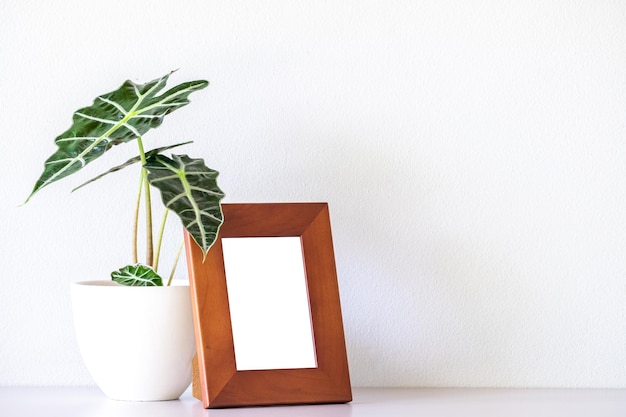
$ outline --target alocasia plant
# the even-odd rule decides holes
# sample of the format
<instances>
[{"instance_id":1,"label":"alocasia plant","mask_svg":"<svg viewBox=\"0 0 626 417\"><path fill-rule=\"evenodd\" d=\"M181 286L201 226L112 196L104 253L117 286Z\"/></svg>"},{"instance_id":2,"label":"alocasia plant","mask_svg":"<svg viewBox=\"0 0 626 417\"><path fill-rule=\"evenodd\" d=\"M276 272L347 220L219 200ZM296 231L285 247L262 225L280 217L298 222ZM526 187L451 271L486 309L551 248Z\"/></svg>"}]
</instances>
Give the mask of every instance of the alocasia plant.
<instances>
[{"instance_id":1,"label":"alocasia plant","mask_svg":"<svg viewBox=\"0 0 626 417\"><path fill-rule=\"evenodd\" d=\"M97 97L91 106L80 109L74 113L72 126L54 140L59 149L45 161L44 170L26 201L27 202L41 189L80 170L94 160L102 156L116 145L133 141L137 143L139 155L78 186L75 190L108 174L140 162L141 179L135 214L133 263L112 273L112 279L124 285L147 286L161 286L164 281L157 271L163 228L167 214L170 210L179 216L185 228L201 248L205 255L214 243L223 220L221 201L224 195L216 183L218 172L207 167L202 159L193 159L186 155L172 155L168 157L161 152L189 143L185 142L145 151L142 138L149 130L160 126L166 115L188 104L190 94L206 87L209 82L201 80L182 83L162 93L171 73L142 85L127 81L117 90ZM154 249L150 185L159 190L166 209L159 233L157 247ZM146 263L139 263L136 249L139 208L142 195L145 199L146 213ZM167 282L171 281L173 270Z\"/></svg>"}]
</instances>

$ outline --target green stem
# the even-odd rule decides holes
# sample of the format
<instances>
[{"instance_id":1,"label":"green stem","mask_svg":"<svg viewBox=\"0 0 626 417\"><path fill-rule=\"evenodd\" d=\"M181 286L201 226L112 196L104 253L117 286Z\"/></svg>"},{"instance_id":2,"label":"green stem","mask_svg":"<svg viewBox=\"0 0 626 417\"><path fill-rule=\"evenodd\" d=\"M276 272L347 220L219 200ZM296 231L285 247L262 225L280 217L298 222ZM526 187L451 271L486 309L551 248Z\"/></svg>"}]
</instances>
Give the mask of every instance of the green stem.
<instances>
[{"instance_id":1,"label":"green stem","mask_svg":"<svg viewBox=\"0 0 626 417\"><path fill-rule=\"evenodd\" d=\"M154 268L155 272L158 271L159 262L161 250L162 240L163 240L164 232L165 227L169 211L170 210L166 208L163 215L159 231L157 238L157 243L154 264Z\"/></svg>"},{"instance_id":2,"label":"green stem","mask_svg":"<svg viewBox=\"0 0 626 417\"><path fill-rule=\"evenodd\" d=\"M168 279L167 286L170 286L181 255L184 245L184 240L180 245L170 274Z\"/></svg>"},{"instance_id":3,"label":"green stem","mask_svg":"<svg viewBox=\"0 0 626 417\"><path fill-rule=\"evenodd\" d=\"M132 249L133 263L136 264L138 263L138 252L137 248L138 238L138 225L140 204L143 186L143 178L141 178L139 184L139 188L136 201L134 214L133 225Z\"/></svg>"},{"instance_id":4,"label":"green stem","mask_svg":"<svg viewBox=\"0 0 626 417\"><path fill-rule=\"evenodd\" d=\"M153 238L152 223L152 214L151 199L150 186L148 180L148 171L143 167L146 163L146 158L142 140L139 136L137 139L142 167L141 175L144 185L145 192L146 218L146 264L152 267L154 260Z\"/></svg>"}]
</instances>

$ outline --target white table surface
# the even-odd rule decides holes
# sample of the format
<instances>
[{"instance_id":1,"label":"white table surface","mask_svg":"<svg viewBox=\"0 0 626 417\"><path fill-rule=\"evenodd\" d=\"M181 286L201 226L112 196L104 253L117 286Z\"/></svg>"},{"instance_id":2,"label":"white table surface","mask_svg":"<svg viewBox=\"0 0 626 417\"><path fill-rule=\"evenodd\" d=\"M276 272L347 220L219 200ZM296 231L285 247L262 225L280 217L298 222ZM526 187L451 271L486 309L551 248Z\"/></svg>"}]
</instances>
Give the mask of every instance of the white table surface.
<instances>
[{"instance_id":1,"label":"white table surface","mask_svg":"<svg viewBox=\"0 0 626 417\"><path fill-rule=\"evenodd\" d=\"M473 417L549 417L567 416L572 417L593 417L626 416L626 390L599 390L511 389L393 389L353 388L354 401L348 404L306 406L256 407L229 409L205 410L188 390L179 400L162 402L124 402L108 400L97 388L37 388L5 387L0 389L0 417L11 417L184 417L188 416L199 417L307 417L312 416L335 417L414 417L418 416L433 417L450 417L454 416Z\"/></svg>"}]
</instances>

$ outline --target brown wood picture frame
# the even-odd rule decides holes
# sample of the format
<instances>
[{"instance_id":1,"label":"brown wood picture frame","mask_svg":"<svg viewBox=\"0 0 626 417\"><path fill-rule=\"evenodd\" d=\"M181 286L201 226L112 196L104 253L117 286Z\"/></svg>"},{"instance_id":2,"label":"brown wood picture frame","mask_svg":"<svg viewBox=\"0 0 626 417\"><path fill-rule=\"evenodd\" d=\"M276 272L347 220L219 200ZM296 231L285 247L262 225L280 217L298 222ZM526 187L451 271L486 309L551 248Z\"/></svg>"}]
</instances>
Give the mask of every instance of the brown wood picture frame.
<instances>
[{"instance_id":1,"label":"brown wood picture frame","mask_svg":"<svg viewBox=\"0 0 626 417\"><path fill-rule=\"evenodd\" d=\"M328 208L327 203L257 203L253 204L223 204L224 221L217 240L204 260L199 246L186 234L185 240L196 336L198 367L202 400L204 408L218 408L265 405L344 403L352 400L351 390ZM221 239L236 237L281 237L300 236L317 364L316 368L255 370L237 371Z\"/></svg>"}]
</instances>

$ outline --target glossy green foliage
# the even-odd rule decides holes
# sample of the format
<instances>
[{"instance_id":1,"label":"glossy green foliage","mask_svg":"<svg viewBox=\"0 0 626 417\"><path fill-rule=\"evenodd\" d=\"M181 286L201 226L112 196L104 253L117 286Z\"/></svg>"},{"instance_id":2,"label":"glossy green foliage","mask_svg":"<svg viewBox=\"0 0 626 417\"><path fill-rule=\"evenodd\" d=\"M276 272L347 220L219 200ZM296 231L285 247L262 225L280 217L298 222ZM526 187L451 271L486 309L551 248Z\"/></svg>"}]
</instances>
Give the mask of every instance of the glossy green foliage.
<instances>
[{"instance_id":1,"label":"glossy green foliage","mask_svg":"<svg viewBox=\"0 0 626 417\"><path fill-rule=\"evenodd\" d=\"M121 170L122 169L135 164L141 162L141 156L137 156L127 160L127 161L120 165L116 166L101 174L93 178L74 188L72 191L75 191L107 175ZM169 146L157 148L146 152L146 158L148 158L152 155L160 153L173 148L191 143L193 143L190 141L185 142Z\"/></svg>"},{"instance_id":2,"label":"glossy green foliage","mask_svg":"<svg viewBox=\"0 0 626 417\"><path fill-rule=\"evenodd\" d=\"M151 265L136 264L127 266L111 274L113 280L123 285L138 286L161 286L164 282L152 266L153 258L152 210L148 182L159 190L164 204L179 216L184 226L206 254L216 238L223 219L220 202L224 195L217 185L216 180L218 173L205 166L203 160L175 155L170 158L160 155L165 151L190 142L185 142L144 151L142 137L148 131L161 125L165 116L175 110L188 104L190 94L206 87L209 82L201 80L182 83L162 93L171 73L145 84L136 84L128 80L117 90L97 97L91 106L80 109L74 113L72 126L54 140L58 148L45 163L44 170L26 201L43 187L77 172L89 163L100 157L116 145L137 140L139 156L129 159L75 188L80 188L109 174L140 162L145 162L141 174L143 181L137 200L133 233L136 248L139 205L141 195L146 196L146 246L147 250L146 263ZM157 260L160 250L160 243L156 255ZM164 230L160 230L159 243ZM136 249L132 258L137 259Z\"/></svg>"},{"instance_id":3,"label":"glossy green foliage","mask_svg":"<svg viewBox=\"0 0 626 417\"><path fill-rule=\"evenodd\" d=\"M58 180L78 171L116 145L137 139L151 129L159 126L166 115L189 103L188 97L192 92L205 88L209 82L202 80L187 82L174 87L159 95L165 86L170 74L144 84L136 84L128 80L117 90L97 97L92 105L78 110L74 113L72 126L54 140L59 149L45 162L44 170L34 187L27 201L40 189Z\"/></svg>"},{"instance_id":4,"label":"glossy green foliage","mask_svg":"<svg viewBox=\"0 0 626 417\"><path fill-rule=\"evenodd\" d=\"M111 273L112 280L120 284L130 286L163 286L162 278L150 267L142 264L138 264L134 265L129 265Z\"/></svg>"},{"instance_id":5,"label":"glossy green foliage","mask_svg":"<svg viewBox=\"0 0 626 417\"><path fill-rule=\"evenodd\" d=\"M216 239L223 220L223 216L220 201L224 198L224 194L217 184L218 172L207 167L202 159L194 159L184 155L174 155L170 158L159 154L154 154L149 156L144 166L148 172L148 180L151 185L159 189L165 206L177 214L184 226L202 250L205 256Z\"/></svg>"}]
</instances>

